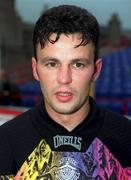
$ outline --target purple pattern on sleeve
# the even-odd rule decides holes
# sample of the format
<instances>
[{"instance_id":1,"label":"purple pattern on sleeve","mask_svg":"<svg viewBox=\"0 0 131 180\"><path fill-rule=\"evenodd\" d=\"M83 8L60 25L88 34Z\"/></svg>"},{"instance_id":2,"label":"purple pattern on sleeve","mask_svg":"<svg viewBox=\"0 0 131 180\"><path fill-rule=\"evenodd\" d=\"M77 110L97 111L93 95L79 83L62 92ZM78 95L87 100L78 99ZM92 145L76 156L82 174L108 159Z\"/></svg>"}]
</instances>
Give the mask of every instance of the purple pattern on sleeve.
<instances>
[{"instance_id":1,"label":"purple pattern on sleeve","mask_svg":"<svg viewBox=\"0 0 131 180\"><path fill-rule=\"evenodd\" d=\"M80 176L81 178L79 179L85 179L87 178L99 180L108 180L106 179L115 180L131 180L131 167L127 168L124 169L118 161L112 154L106 146L97 138L96 137L86 152L80 153L82 152L65 152L63 155L70 158L75 159L75 160L77 163L75 167L77 171L79 171L81 175Z\"/></svg>"}]
</instances>

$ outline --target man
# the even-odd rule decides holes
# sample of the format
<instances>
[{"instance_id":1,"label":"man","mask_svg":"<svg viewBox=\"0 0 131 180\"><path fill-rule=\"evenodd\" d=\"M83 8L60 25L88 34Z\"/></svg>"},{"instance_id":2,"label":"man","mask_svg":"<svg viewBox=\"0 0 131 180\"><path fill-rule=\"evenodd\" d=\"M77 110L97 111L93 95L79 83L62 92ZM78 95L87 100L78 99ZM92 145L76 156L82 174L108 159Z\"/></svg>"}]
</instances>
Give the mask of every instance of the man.
<instances>
[{"instance_id":1,"label":"man","mask_svg":"<svg viewBox=\"0 0 131 180\"><path fill-rule=\"evenodd\" d=\"M131 179L131 122L128 120L107 110L102 109L96 105L93 99L89 97L89 90L91 83L97 79L101 70L102 64L102 60L98 58L98 53L99 27L96 18L85 10L75 6L62 5L48 10L40 17L35 26L33 39L34 47L34 56L32 59L32 67L34 76L36 80L40 81L41 88L43 93L44 100L41 104L0 127L0 172L1 178L13 179L14 175L16 179L38 179L67 180L108 179Z\"/></svg>"}]
</instances>

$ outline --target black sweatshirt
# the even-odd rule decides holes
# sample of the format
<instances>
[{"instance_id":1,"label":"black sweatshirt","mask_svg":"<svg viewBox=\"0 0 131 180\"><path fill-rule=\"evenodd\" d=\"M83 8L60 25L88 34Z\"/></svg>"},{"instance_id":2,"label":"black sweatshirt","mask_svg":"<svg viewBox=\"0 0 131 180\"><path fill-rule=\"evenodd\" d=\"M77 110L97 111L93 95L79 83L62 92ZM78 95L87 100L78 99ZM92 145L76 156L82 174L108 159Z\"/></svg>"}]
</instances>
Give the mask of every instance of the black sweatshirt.
<instances>
[{"instance_id":1,"label":"black sweatshirt","mask_svg":"<svg viewBox=\"0 0 131 180\"><path fill-rule=\"evenodd\" d=\"M32 179L67 180L75 180L100 179L104 180L109 179L117 180L131 179L131 121L125 118L107 110L97 106L94 100L90 98L91 111L88 115L81 124L80 124L70 132L59 124L52 120L47 113L44 106L44 102L34 108L33 108L0 127L0 179L13 179L19 169L23 169L21 176L24 179Z\"/></svg>"}]
</instances>

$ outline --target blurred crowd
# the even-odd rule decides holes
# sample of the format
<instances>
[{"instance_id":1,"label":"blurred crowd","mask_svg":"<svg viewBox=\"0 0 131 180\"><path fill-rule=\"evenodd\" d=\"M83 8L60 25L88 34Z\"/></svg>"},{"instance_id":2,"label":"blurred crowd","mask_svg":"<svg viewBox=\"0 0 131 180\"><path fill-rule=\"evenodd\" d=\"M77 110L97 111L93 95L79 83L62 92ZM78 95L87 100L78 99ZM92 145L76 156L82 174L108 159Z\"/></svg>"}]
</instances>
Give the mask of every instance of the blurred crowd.
<instances>
[{"instance_id":1,"label":"blurred crowd","mask_svg":"<svg viewBox=\"0 0 131 180\"><path fill-rule=\"evenodd\" d=\"M0 72L0 105L8 105L19 106L21 102L20 92L18 87L15 83L10 80L9 75L4 69L1 69Z\"/></svg>"}]
</instances>

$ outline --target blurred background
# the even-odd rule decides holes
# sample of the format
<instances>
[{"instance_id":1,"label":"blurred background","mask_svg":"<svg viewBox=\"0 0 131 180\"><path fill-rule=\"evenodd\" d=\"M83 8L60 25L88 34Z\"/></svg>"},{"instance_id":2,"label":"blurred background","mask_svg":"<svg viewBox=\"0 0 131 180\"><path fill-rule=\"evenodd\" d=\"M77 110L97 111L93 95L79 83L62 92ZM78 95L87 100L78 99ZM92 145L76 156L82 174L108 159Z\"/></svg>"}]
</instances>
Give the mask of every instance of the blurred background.
<instances>
[{"instance_id":1,"label":"blurred background","mask_svg":"<svg viewBox=\"0 0 131 180\"><path fill-rule=\"evenodd\" d=\"M102 1L94 0L25 0L5 0L0 2L0 106L0 114L7 108L16 107L12 110L16 111L18 109L23 111L22 107L29 108L34 106L41 101L42 97L40 88L38 82L34 81L31 70L31 58L33 54L32 41L32 34L35 22L43 11L53 6L64 4L69 4L78 5L87 9L95 15L100 25L101 34L100 41L100 57L102 57L104 62L102 72L97 82L93 87L92 93L98 104L108 108L120 114L130 116L131 114L131 15L130 10L131 4L131 0L100 0Z\"/></svg>"}]
</instances>

